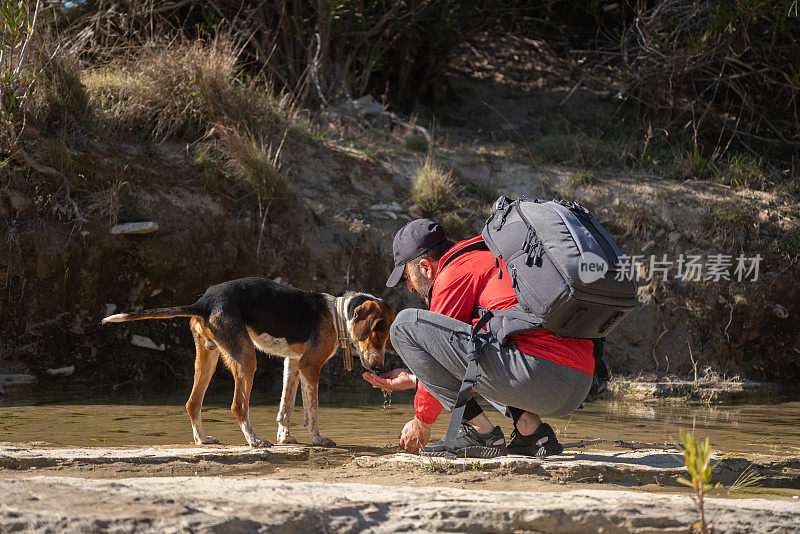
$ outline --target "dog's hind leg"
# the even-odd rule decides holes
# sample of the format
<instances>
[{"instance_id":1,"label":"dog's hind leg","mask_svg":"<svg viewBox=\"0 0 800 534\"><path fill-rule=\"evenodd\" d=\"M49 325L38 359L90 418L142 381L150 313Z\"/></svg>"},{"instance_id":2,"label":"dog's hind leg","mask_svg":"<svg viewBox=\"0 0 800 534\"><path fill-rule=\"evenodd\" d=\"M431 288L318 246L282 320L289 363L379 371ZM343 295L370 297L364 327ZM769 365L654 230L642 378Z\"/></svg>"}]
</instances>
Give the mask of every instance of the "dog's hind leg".
<instances>
[{"instance_id":1,"label":"dog's hind leg","mask_svg":"<svg viewBox=\"0 0 800 534\"><path fill-rule=\"evenodd\" d=\"M249 414L249 400L252 388L256 364L255 349L248 336L245 340L250 346L231 358L231 370L234 377L235 385L234 398L231 406L231 410L239 423L246 440L251 447L271 447L271 443L264 439L256 437L251 424Z\"/></svg>"},{"instance_id":2,"label":"dog's hind leg","mask_svg":"<svg viewBox=\"0 0 800 534\"><path fill-rule=\"evenodd\" d=\"M210 381L215 371L220 353L217 349L211 350L206 349L206 340L196 333L193 318L192 331L195 340L196 352L194 379L192 390L186 405L186 409L189 415L192 426L193 437L196 444L217 444L218 440L205 434L202 423L201 414L203 399Z\"/></svg>"},{"instance_id":3,"label":"dog's hind leg","mask_svg":"<svg viewBox=\"0 0 800 534\"><path fill-rule=\"evenodd\" d=\"M320 369L316 366L303 366L301 361L300 369L301 375L301 387L304 411L304 426L307 426L312 440L312 444L321 446L332 447L336 446L334 442L329 438L320 436L317 419L318 415L318 386Z\"/></svg>"},{"instance_id":4,"label":"dog's hind leg","mask_svg":"<svg viewBox=\"0 0 800 534\"><path fill-rule=\"evenodd\" d=\"M209 323L215 343L227 356L225 359L234 377L234 394L231 409L239 424L247 442L252 447L268 447L272 444L264 439L256 437L249 419L249 402L256 366L256 360L255 347L247 332L245 325L232 314L217 313L210 316Z\"/></svg>"},{"instance_id":5,"label":"dog's hind leg","mask_svg":"<svg viewBox=\"0 0 800 534\"><path fill-rule=\"evenodd\" d=\"M276 419L278 424L277 441L284 444L291 444L298 442L290 433L290 422L293 412L296 400L296 396L299 379L298 361L291 358L284 358L283 388L279 411Z\"/></svg>"}]
</instances>

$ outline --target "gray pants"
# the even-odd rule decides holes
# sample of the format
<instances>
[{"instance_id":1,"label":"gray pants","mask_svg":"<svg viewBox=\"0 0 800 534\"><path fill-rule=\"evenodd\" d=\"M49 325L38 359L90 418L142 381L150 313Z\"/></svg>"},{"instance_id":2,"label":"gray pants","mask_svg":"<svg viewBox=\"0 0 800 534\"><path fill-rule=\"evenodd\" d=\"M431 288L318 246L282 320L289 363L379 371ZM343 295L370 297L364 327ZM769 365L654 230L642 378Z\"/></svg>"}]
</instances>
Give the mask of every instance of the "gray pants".
<instances>
[{"instance_id":1,"label":"gray pants","mask_svg":"<svg viewBox=\"0 0 800 534\"><path fill-rule=\"evenodd\" d=\"M561 417L577 409L588 393L593 378L589 375L542 358L521 353L512 342L504 348L493 338L482 349L478 360L480 375L473 390L509 417L507 407L513 407L540 415ZM467 355L471 349L471 326L450 317L420 309L405 309L398 314L390 330L392 344L406 365L418 379L447 410L452 411L468 363Z\"/></svg>"}]
</instances>

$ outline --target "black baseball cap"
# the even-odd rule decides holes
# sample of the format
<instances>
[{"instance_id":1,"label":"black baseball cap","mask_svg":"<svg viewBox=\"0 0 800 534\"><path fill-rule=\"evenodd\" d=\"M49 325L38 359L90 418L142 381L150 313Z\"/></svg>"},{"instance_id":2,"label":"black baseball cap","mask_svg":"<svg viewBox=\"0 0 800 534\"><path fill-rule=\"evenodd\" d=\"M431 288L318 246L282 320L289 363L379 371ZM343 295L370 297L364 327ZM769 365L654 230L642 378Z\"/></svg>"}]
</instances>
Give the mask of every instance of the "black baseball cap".
<instances>
[{"instance_id":1,"label":"black baseball cap","mask_svg":"<svg viewBox=\"0 0 800 534\"><path fill-rule=\"evenodd\" d=\"M429 250L449 241L441 225L429 219L416 219L403 226L395 235L393 243L393 254L395 266L386 283L386 287L393 287L398 284L402 277L406 263L417 258Z\"/></svg>"}]
</instances>

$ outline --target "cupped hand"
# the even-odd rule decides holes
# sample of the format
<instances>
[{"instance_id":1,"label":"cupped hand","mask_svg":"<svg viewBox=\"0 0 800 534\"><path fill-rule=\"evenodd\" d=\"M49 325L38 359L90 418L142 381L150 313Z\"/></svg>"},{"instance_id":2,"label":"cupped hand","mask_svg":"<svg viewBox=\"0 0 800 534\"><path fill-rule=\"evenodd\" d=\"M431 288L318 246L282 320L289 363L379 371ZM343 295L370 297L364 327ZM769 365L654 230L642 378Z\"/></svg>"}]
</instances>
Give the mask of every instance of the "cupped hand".
<instances>
[{"instance_id":1,"label":"cupped hand","mask_svg":"<svg viewBox=\"0 0 800 534\"><path fill-rule=\"evenodd\" d=\"M365 371L362 376L365 380L374 386L389 392L410 389L416 387L416 377L406 369L399 368L379 375Z\"/></svg>"}]
</instances>

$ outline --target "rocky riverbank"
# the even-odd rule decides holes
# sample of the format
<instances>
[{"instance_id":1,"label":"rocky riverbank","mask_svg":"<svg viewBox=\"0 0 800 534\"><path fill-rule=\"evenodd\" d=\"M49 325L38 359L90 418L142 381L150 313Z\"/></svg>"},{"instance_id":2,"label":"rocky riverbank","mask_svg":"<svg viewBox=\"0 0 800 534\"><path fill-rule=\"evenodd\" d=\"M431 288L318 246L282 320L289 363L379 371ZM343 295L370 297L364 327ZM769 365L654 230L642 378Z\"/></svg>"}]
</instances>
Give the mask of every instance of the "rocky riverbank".
<instances>
[{"instance_id":1,"label":"rocky riverbank","mask_svg":"<svg viewBox=\"0 0 800 534\"><path fill-rule=\"evenodd\" d=\"M304 447L274 447L262 450L216 446L197 448L177 447L53 449L24 444L0 446L0 531L92 530L98 532L356 532L360 531L397 532L409 530L475 532L684 532L697 513L689 496L674 479L683 472L678 450L569 449L559 457L536 459L514 456L490 460L428 459L372 449L327 449ZM800 458L743 457L723 454L713 476L724 484L706 503L706 515L716 532L800 532ZM730 490L734 481L748 467L765 477L759 487L740 493Z\"/></svg>"}]
</instances>

